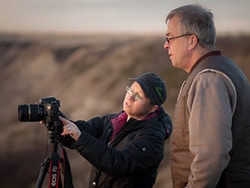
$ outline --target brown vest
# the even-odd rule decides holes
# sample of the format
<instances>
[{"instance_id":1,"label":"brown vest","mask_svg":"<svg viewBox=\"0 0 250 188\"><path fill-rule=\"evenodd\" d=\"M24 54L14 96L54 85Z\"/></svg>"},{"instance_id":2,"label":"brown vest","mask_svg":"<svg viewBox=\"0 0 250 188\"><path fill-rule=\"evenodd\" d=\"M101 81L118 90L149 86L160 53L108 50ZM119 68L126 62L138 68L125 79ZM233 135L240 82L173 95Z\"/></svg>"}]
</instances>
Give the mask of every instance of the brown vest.
<instances>
[{"instance_id":1,"label":"brown vest","mask_svg":"<svg viewBox=\"0 0 250 188\"><path fill-rule=\"evenodd\" d=\"M239 68L230 60L222 56L219 55L215 56L209 56L201 60L194 68L183 85L182 90L180 91L173 119L173 129L170 146L171 148L171 158L170 160L172 176L174 180L173 184L175 188L183 188L187 183L190 172L190 167L193 157L189 150L189 126L188 122L189 118L189 112L187 106L186 107L188 92L195 76L201 71L205 69L212 69L220 71L227 75L232 81L236 89L237 95L237 104L235 112L233 116L232 134L233 136L233 146L230 152L230 160L229 164L222 174L217 187L224 188L229 187L250 187L250 87L249 82Z\"/></svg>"}]
</instances>

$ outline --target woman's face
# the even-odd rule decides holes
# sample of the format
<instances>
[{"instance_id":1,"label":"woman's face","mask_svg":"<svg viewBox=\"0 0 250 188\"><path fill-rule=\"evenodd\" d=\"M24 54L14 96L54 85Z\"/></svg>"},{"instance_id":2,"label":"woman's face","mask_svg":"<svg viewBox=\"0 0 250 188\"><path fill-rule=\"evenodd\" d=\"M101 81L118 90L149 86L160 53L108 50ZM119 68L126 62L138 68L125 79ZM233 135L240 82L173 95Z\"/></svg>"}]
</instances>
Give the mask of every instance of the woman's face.
<instances>
[{"instance_id":1,"label":"woman's face","mask_svg":"<svg viewBox=\"0 0 250 188\"><path fill-rule=\"evenodd\" d=\"M156 110L158 107L157 105L153 105L150 101L146 96L141 87L137 82L133 82L133 84L127 90L126 94L124 98L123 105L123 110L128 114L128 118L133 118L139 120L143 118L149 114L150 113Z\"/></svg>"}]
</instances>

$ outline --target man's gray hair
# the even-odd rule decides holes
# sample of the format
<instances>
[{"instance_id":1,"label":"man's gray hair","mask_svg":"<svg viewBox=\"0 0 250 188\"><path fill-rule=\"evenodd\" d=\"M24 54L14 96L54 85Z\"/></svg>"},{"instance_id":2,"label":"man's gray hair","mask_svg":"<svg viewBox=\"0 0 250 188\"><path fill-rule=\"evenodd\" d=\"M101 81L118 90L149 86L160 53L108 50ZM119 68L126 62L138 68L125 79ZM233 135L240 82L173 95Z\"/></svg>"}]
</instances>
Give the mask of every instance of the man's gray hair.
<instances>
[{"instance_id":1,"label":"man's gray hair","mask_svg":"<svg viewBox=\"0 0 250 188\"><path fill-rule=\"evenodd\" d=\"M211 11L202 7L203 6L201 6L197 4L195 5L188 5L182 6L172 10L167 16L166 19L166 23L171 19L176 16L180 18L181 26L181 30L182 34L188 33L193 34L197 36L199 40L199 43L202 47L210 49L214 49L216 40L216 31L213 19L213 15Z\"/></svg>"}]
</instances>

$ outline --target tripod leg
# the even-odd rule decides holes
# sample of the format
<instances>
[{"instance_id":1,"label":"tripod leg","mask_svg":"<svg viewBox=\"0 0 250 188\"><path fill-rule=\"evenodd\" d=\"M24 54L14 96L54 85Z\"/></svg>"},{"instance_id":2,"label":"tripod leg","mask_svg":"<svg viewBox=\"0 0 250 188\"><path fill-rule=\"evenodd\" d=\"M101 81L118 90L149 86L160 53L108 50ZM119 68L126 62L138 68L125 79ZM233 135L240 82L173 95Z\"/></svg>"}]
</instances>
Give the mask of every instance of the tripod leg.
<instances>
[{"instance_id":1,"label":"tripod leg","mask_svg":"<svg viewBox=\"0 0 250 188\"><path fill-rule=\"evenodd\" d=\"M48 157L47 160L46 158L42 164L41 163L41 168L39 174L35 187L36 188L41 188L45 177L47 172L48 172L50 161L50 160Z\"/></svg>"}]
</instances>

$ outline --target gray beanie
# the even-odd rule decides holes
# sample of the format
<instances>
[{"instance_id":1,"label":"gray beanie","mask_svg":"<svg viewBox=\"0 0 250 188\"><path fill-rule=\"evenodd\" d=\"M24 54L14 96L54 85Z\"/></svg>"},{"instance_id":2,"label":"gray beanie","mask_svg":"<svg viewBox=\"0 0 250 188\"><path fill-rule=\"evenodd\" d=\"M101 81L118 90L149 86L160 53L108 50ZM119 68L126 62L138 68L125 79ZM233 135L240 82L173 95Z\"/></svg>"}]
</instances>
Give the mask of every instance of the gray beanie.
<instances>
[{"instance_id":1,"label":"gray beanie","mask_svg":"<svg viewBox=\"0 0 250 188\"><path fill-rule=\"evenodd\" d=\"M150 100L153 104L160 105L164 103L167 98L167 93L164 81L157 75L151 72L146 72L148 73L144 73L139 76L135 78L129 78L129 80L136 81L140 85L143 90L145 94Z\"/></svg>"}]
</instances>

